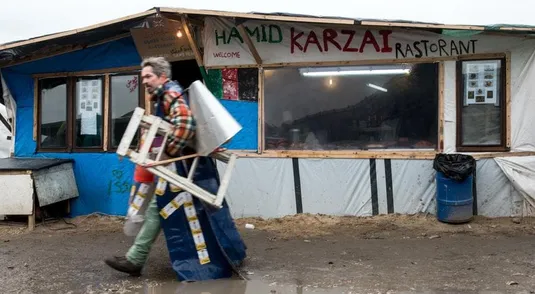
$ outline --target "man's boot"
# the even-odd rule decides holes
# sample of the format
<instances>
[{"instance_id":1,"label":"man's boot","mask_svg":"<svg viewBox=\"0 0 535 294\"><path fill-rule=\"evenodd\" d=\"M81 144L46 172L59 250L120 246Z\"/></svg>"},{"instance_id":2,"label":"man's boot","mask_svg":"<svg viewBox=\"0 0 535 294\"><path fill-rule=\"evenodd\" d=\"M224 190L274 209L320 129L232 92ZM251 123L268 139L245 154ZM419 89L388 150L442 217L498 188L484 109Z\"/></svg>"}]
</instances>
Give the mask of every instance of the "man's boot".
<instances>
[{"instance_id":1,"label":"man's boot","mask_svg":"<svg viewBox=\"0 0 535 294\"><path fill-rule=\"evenodd\" d=\"M141 276L142 266L139 266L132 263L125 258L127 257L121 256L113 256L115 257L105 259L105 263L112 268L119 271L130 274L131 275L136 277Z\"/></svg>"}]
</instances>

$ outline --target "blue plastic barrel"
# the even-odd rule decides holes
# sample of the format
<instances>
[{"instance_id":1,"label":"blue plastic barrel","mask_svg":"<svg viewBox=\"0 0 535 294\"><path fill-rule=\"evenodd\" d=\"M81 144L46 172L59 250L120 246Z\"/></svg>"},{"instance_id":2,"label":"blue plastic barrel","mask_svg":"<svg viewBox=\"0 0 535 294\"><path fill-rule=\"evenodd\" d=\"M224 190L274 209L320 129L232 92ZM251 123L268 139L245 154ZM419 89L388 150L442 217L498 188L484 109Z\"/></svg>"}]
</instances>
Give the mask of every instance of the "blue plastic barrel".
<instances>
[{"instance_id":1,"label":"blue plastic barrel","mask_svg":"<svg viewBox=\"0 0 535 294\"><path fill-rule=\"evenodd\" d=\"M436 175L437 189L437 217L439 221L447 223L460 223L469 222L473 217L473 191L472 187L473 183L473 176L471 175L467 177L464 181L460 182L451 179L447 177L441 172L437 171Z\"/></svg>"}]
</instances>

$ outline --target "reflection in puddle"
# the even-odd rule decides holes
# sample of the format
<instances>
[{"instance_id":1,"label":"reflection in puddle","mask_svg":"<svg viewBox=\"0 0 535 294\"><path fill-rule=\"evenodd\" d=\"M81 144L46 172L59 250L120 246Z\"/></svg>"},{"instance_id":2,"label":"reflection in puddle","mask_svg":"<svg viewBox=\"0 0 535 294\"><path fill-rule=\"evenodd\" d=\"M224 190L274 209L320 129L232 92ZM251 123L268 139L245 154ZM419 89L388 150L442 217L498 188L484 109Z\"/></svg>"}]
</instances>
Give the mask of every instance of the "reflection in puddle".
<instances>
[{"instance_id":1,"label":"reflection in puddle","mask_svg":"<svg viewBox=\"0 0 535 294\"><path fill-rule=\"evenodd\" d=\"M299 294L304 293L332 294L337 293L351 293L346 289L339 288L329 289L321 289L310 287L305 287L298 285L280 285L275 283L267 284L260 281L225 280L224 280L214 280L214 281L187 283L175 283L152 287L147 285L142 293L147 294L166 294L170 293L183 294L259 294L266 293L270 294L293 293Z\"/></svg>"}]
</instances>

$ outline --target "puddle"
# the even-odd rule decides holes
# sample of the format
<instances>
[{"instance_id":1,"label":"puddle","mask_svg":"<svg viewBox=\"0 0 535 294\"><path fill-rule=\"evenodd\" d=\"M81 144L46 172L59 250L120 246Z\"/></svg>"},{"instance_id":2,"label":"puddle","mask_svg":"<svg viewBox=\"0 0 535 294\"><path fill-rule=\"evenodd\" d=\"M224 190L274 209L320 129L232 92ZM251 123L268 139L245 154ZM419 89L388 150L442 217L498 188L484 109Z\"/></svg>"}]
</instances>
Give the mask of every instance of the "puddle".
<instances>
[{"instance_id":1,"label":"puddle","mask_svg":"<svg viewBox=\"0 0 535 294\"><path fill-rule=\"evenodd\" d=\"M269 284L259 281L252 280L248 281L236 280L215 280L213 281L186 283L181 283L167 284L155 286L150 286L146 285L141 293L146 294L166 294L170 293L183 294L261 294L266 293L270 294L295 293L299 294L306 293L331 294L338 293L351 293L351 290L342 288L322 289L298 285L281 285L277 283L273 283Z\"/></svg>"}]
</instances>

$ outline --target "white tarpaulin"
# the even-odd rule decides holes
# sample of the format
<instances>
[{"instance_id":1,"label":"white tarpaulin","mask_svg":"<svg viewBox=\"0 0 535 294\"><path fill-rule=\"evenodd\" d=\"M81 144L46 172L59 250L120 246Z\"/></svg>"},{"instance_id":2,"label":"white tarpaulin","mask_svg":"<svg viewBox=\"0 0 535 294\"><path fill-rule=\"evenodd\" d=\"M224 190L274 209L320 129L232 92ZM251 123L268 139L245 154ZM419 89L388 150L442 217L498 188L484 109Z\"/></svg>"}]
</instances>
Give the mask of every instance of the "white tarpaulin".
<instances>
[{"instance_id":1,"label":"white tarpaulin","mask_svg":"<svg viewBox=\"0 0 535 294\"><path fill-rule=\"evenodd\" d=\"M534 113L535 109L535 41L533 40L517 50L512 51L511 92L512 97L511 106L511 143L512 151L535 151L535 133L533 129L535 125L535 117Z\"/></svg>"},{"instance_id":2,"label":"white tarpaulin","mask_svg":"<svg viewBox=\"0 0 535 294\"><path fill-rule=\"evenodd\" d=\"M0 74L0 82L2 83L2 87L3 93L2 92L4 104L0 104L0 114L10 126L11 130L8 129L4 124L5 123L0 123L0 158L6 158L10 157L10 154L14 152L14 146L15 138L14 140L15 130L15 121L16 105L4 80Z\"/></svg>"},{"instance_id":3,"label":"white tarpaulin","mask_svg":"<svg viewBox=\"0 0 535 294\"><path fill-rule=\"evenodd\" d=\"M370 175L369 160L343 159L299 159L299 166L300 172L303 207L303 211L309 213L318 213L335 215L372 216L372 211L370 181Z\"/></svg>"},{"instance_id":4,"label":"white tarpaulin","mask_svg":"<svg viewBox=\"0 0 535 294\"><path fill-rule=\"evenodd\" d=\"M514 187L522 196L524 201L524 205L522 215L533 215L535 208L535 157L530 156L528 157L518 157L496 158L494 159Z\"/></svg>"},{"instance_id":5,"label":"white tarpaulin","mask_svg":"<svg viewBox=\"0 0 535 294\"><path fill-rule=\"evenodd\" d=\"M239 158L236 162L228 189L226 199L230 207L233 217L279 217L296 213L294 183L292 169L292 163L291 159L250 158ZM227 165L218 161L217 164L221 176L223 174Z\"/></svg>"},{"instance_id":6,"label":"white tarpaulin","mask_svg":"<svg viewBox=\"0 0 535 294\"><path fill-rule=\"evenodd\" d=\"M321 25L285 22L253 20L246 20L244 24L246 34L250 37L264 64L271 64L295 62L344 61L369 60L385 60L442 57L487 53L503 52L522 43L524 39L520 37L501 37L497 42L497 37L492 35L476 35L469 37L452 37L430 32L401 29L380 29L333 25ZM205 66L255 65L256 61L234 23L227 19L215 17L206 17L203 34L204 58Z\"/></svg>"}]
</instances>

